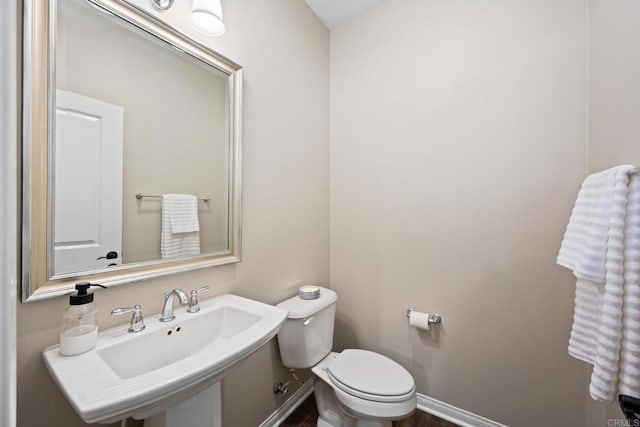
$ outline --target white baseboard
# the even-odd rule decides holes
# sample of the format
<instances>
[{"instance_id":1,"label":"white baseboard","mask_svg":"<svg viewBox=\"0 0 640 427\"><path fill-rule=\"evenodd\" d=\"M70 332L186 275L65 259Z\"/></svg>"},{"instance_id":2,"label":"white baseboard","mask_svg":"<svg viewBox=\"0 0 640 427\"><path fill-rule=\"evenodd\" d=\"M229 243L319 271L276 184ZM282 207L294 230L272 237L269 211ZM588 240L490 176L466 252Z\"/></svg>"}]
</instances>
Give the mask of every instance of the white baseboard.
<instances>
[{"instance_id":1,"label":"white baseboard","mask_svg":"<svg viewBox=\"0 0 640 427\"><path fill-rule=\"evenodd\" d=\"M505 425L438 400L423 394L417 393L417 409L433 415L462 427L509 427ZM314 378L312 377L294 393L264 421L258 427L278 427L313 391L313 382Z\"/></svg>"},{"instance_id":2,"label":"white baseboard","mask_svg":"<svg viewBox=\"0 0 640 427\"><path fill-rule=\"evenodd\" d=\"M461 427L508 427L505 425L451 405L428 396L418 393L417 396L418 401L417 408L422 411L429 413L447 421L451 422Z\"/></svg>"},{"instance_id":3,"label":"white baseboard","mask_svg":"<svg viewBox=\"0 0 640 427\"><path fill-rule=\"evenodd\" d=\"M314 378L312 377L307 381L264 421L260 425L259 427L276 427L280 425L313 391L313 386Z\"/></svg>"}]
</instances>

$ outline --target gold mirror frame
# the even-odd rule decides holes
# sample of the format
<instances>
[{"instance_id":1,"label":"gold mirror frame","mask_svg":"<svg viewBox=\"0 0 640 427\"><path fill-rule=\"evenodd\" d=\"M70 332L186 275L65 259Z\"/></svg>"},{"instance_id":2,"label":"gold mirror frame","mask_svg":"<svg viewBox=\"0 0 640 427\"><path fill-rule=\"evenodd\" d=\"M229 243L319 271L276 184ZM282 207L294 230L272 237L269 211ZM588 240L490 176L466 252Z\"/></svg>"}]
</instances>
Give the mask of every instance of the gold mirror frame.
<instances>
[{"instance_id":1,"label":"gold mirror frame","mask_svg":"<svg viewBox=\"0 0 640 427\"><path fill-rule=\"evenodd\" d=\"M113 286L196 269L237 262L241 260L241 191L242 69L239 65L207 48L168 26L147 15L135 7L118 0L86 0L94 5L105 10L182 51L214 67L228 76L229 98L230 176L229 245L228 250L177 261L156 260L120 266L106 272L84 272L49 276L50 248L53 221L50 200L51 189L49 161L52 151L53 120L54 62L55 42L54 38L56 0L23 0L23 20L22 145L22 302L29 302L68 294L78 281L90 281L108 286Z\"/></svg>"}]
</instances>

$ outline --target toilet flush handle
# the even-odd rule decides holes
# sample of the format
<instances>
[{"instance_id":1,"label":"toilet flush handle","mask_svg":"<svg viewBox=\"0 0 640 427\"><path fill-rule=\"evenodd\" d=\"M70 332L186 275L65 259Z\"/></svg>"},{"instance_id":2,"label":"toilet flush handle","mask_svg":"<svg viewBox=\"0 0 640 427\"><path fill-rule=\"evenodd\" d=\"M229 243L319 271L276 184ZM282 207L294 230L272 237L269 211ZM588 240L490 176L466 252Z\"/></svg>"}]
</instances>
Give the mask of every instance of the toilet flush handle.
<instances>
[{"instance_id":1,"label":"toilet flush handle","mask_svg":"<svg viewBox=\"0 0 640 427\"><path fill-rule=\"evenodd\" d=\"M314 316L310 317L303 322L304 327L305 326L309 326L312 322L314 317L312 317Z\"/></svg>"}]
</instances>

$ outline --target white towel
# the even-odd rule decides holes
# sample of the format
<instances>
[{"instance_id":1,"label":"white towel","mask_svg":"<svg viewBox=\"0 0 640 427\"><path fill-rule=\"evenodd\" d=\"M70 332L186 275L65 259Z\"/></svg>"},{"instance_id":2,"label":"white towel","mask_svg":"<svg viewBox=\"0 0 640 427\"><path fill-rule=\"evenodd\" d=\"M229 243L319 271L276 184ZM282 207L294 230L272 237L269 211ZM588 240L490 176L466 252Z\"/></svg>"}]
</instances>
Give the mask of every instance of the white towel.
<instances>
[{"instance_id":1,"label":"white towel","mask_svg":"<svg viewBox=\"0 0 640 427\"><path fill-rule=\"evenodd\" d=\"M567 227L557 260L558 264L573 270L576 277L589 281L599 283L604 283L606 278L606 250L607 236L613 201L613 192L617 171L624 172L624 167L618 167L588 176L582 185Z\"/></svg>"},{"instance_id":2,"label":"white towel","mask_svg":"<svg viewBox=\"0 0 640 427\"><path fill-rule=\"evenodd\" d=\"M196 255L200 255L200 245L198 211L198 202L196 196L185 194L167 194L162 196L161 241L161 255L163 259Z\"/></svg>"},{"instance_id":3,"label":"white towel","mask_svg":"<svg viewBox=\"0 0 640 427\"><path fill-rule=\"evenodd\" d=\"M638 281L640 270L640 178L636 176L629 179L629 173L633 166L620 166L588 177L583 184L571 216L558 257L558 264L572 269L577 277L574 320L569 345L569 354L594 365L589 393L595 400L612 402L618 392L640 397L640 310L640 285Z\"/></svg>"},{"instance_id":4,"label":"white towel","mask_svg":"<svg viewBox=\"0 0 640 427\"><path fill-rule=\"evenodd\" d=\"M162 196L163 219L167 219L170 223L171 233L183 233L199 231L198 208L198 202L197 197L189 194L167 194Z\"/></svg>"},{"instance_id":5,"label":"white towel","mask_svg":"<svg viewBox=\"0 0 640 427\"><path fill-rule=\"evenodd\" d=\"M636 174L630 177L629 186L629 191L626 215L624 247L624 280L623 331L620 358L619 393L636 397L640 397L640 175Z\"/></svg>"},{"instance_id":6,"label":"white towel","mask_svg":"<svg viewBox=\"0 0 640 427\"><path fill-rule=\"evenodd\" d=\"M581 279L577 279L575 297L575 304L573 324L570 336L568 351L571 356L591 364L595 364L598 339L599 322L604 291L604 285L588 281Z\"/></svg>"}]
</instances>

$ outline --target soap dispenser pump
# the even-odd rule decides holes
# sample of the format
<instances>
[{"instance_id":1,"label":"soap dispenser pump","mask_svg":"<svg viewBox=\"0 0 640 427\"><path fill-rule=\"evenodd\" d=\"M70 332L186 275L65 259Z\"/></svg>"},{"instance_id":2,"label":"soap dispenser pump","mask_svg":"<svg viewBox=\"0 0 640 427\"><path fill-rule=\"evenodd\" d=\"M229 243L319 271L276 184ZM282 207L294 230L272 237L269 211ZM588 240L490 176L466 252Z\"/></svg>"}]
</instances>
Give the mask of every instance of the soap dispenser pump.
<instances>
[{"instance_id":1,"label":"soap dispenser pump","mask_svg":"<svg viewBox=\"0 0 640 427\"><path fill-rule=\"evenodd\" d=\"M62 330L60 334L60 354L66 356L71 356L80 354L88 351L96 346L98 329L96 318L97 310L95 306L93 293L89 292L89 288L93 286L107 288L104 286L87 282L82 282L75 285L76 292L70 295L69 300L69 305L64 313Z\"/></svg>"}]
</instances>

